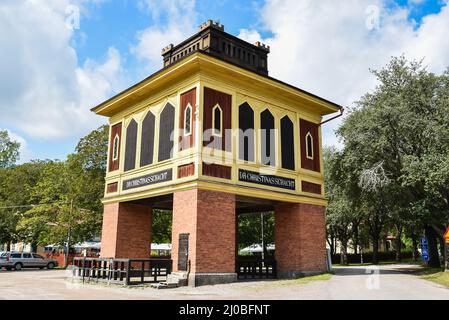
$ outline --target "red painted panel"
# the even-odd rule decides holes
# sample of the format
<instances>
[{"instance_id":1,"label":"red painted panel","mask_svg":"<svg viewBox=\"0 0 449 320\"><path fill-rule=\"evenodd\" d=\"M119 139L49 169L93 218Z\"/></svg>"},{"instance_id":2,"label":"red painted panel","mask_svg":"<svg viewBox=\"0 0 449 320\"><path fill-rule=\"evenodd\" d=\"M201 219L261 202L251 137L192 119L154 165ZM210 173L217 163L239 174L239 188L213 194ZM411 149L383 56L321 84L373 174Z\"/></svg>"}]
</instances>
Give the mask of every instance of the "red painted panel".
<instances>
[{"instance_id":1,"label":"red painted panel","mask_svg":"<svg viewBox=\"0 0 449 320\"><path fill-rule=\"evenodd\" d=\"M116 181L115 183L111 183L107 185L107 193L113 193L118 191L118 184Z\"/></svg>"},{"instance_id":2,"label":"red painted panel","mask_svg":"<svg viewBox=\"0 0 449 320\"><path fill-rule=\"evenodd\" d=\"M196 88L182 94L180 98L180 107L179 128L181 129L181 133L179 138L180 144L180 151L189 149L193 147L195 143L194 139L195 133L195 122L196 94ZM191 113L192 121L191 120L192 126L191 130L192 134L188 136L183 136L184 128L184 121L185 111L188 105L189 103L192 108L192 115Z\"/></svg>"},{"instance_id":3,"label":"red painted panel","mask_svg":"<svg viewBox=\"0 0 449 320\"><path fill-rule=\"evenodd\" d=\"M120 165L120 156L122 141L122 123L118 123L111 127L110 133L110 137L109 144L110 142L109 161L109 172L118 170ZM118 151L118 156L117 160L113 160L113 147L114 139L117 134L119 137L119 142L120 140Z\"/></svg>"},{"instance_id":4,"label":"red painted panel","mask_svg":"<svg viewBox=\"0 0 449 320\"><path fill-rule=\"evenodd\" d=\"M225 179L231 179L232 169L231 167L214 164L209 164L203 163L203 175L213 177Z\"/></svg>"},{"instance_id":5,"label":"red painted panel","mask_svg":"<svg viewBox=\"0 0 449 320\"><path fill-rule=\"evenodd\" d=\"M305 192L317 194L322 194L322 190L321 192L322 187L321 185L312 183L306 181L302 181L302 191Z\"/></svg>"},{"instance_id":6,"label":"red painted panel","mask_svg":"<svg viewBox=\"0 0 449 320\"><path fill-rule=\"evenodd\" d=\"M301 162L302 168L318 172L320 172L320 159L319 140L319 136L318 131L319 125L302 119L300 121L300 133L301 155ZM309 160L306 155L306 136L309 131L312 136L313 140L314 158Z\"/></svg>"},{"instance_id":7,"label":"red painted panel","mask_svg":"<svg viewBox=\"0 0 449 320\"><path fill-rule=\"evenodd\" d=\"M190 163L192 164L183 165L178 167L178 178L183 178L191 176L193 176L195 172L195 167L194 163Z\"/></svg>"},{"instance_id":8,"label":"red painted panel","mask_svg":"<svg viewBox=\"0 0 449 320\"><path fill-rule=\"evenodd\" d=\"M227 147L226 142L226 130L231 129L232 113L232 96L206 87L204 89L204 107L203 126L205 131L212 129L212 121L213 117L212 115L213 109L218 103L222 110L222 118L223 129L222 127L223 136L221 137L211 136L209 140L203 142L203 145L216 149L220 150L231 151L231 142Z\"/></svg>"}]
</instances>

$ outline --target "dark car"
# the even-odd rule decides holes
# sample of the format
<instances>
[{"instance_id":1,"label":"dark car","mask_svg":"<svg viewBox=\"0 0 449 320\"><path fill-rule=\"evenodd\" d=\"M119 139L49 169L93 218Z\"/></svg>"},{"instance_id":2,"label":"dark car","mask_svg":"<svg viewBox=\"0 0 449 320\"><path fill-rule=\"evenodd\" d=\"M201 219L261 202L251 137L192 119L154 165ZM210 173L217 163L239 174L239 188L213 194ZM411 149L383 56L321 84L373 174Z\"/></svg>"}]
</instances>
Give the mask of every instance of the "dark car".
<instances>
[{"instance_id":1,"label":"dark car","mask_svg":"<svg viewBox=\"0 0 449 320\"><path fill-rule=\"evenodd\" d=\"M59 265L56 260L51 259L47 259L38 254L34 253L5 252L0 255L0 268L5 268L8 270L14 269L15 270L20 270L23 268L36 268L45 269L43 268L52 269Z\"/></svg>"}]
</instances>

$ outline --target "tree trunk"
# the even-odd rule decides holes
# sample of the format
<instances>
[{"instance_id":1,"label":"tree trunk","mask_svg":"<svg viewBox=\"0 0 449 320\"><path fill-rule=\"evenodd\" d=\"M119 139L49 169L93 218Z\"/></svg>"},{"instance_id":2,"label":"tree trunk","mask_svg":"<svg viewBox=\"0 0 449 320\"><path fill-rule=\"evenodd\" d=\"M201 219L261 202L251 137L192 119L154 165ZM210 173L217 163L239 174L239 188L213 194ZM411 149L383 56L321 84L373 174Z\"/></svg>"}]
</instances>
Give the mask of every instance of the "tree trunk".
<instances>
[{"instance_id":1,"label":"tree trunk","mask_svg":"<svg viewBox=\"0 0 449 320\"><path fill-rule=\"evenodd\" d=\"M358 255L359 238L359 232L358 227L355 227L354 230L354 237L353 235L354 243L354 254Z\"/></svg>"},{"instance_id":2,"label":"tree trunk","mask_svg":"<svg viewBox=\"0 0 449 320\"><path fill-rule=\"evenodd\" d=\"M341 250L342 248L340 255L340 264L345 266L348 265L347 256L347 242L345 243L341 243L342 245Z\"/></svg>"},{"instance_id":3,"label":"tree trunk","mask_svg":"<svg viewBox=\"0 0 449 320\"><path fill-rule=\"evenodd\" d=\"M379 248L379 238L377 235L376 237L372 237L373 243L373 249L372 260L372 264L377 265L379 264L378 256Z\"/></svg>"},{"instance_id":4,"label":"tree trunk","mask_svg":"<svg viewBox=\"0 0 449 320\"><path fill-rule=\"evenodd\" d=\"M11 241L9 241L8 240L7 245L6 251L10 252L11 250Z\"/></svg>"},{"instance_id":5,"label":"tree trunk","mask_svg":"<svg viewBox=\"0 0 449 320\"><path fill-rule=\"evenodd\" d=\"M418 247L418 243L416 235L414 233L411 235L412 241L412 252L413 260L414 262L418 261L419 255Z\"/></svg>"},{"instance_id":6,"label":"tree trunk","mask_svg":"<svg viewBox=\"0 0 449 320\"><path fill-rule=\"evenodd\" d=\"M440 257L441 257L440 261L444 267L445 265L446 257L445 242L442 236L438 237L440 249Z\"/></svg>"},{"instance_id":7,"label":"tree trunk","mask_svg":"<svg viewBox=\"0 0 449 320\"><path fill-rule=\"evenodd\" d=\"M441 268L438 250L438 245L437 236L435 230L430 226L426 226L425 230L425 234L427 238L428 242L429 259L428 266L434 268Z\"/></svg>"},{"instance_id":8,"label":"tree trunk","mask_svg":"<svg viewBox=\"0 0 449 320\"><path fill-rule=\"evenodd\" d=\"M402 226L397 226L396 244L396 261L399 262L401 261L401 255L402 243L401 239L402 233Z\"/></svg>"},{"instance_id":9,"label":"tree trunk","mask_svg":"<svg viewBox=\"0 0 449 320\"><path fill-rule=\"evenodd\" d=\"M31 248L31 252L37 253L37 246L38 248L37 242L33 242L30 244Z\"/></svg>"}]
</instances>

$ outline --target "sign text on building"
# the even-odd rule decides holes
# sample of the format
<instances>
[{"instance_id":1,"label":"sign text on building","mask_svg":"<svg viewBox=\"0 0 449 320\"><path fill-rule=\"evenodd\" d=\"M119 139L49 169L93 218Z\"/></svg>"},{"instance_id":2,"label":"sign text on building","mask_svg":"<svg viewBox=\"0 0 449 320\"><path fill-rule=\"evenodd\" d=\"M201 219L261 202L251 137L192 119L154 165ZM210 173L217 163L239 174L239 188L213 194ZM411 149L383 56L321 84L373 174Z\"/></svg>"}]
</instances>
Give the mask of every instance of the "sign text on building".
<instances>
[{"instance_id":1,"label":"sign text on building","mask_svg":"<svg viewBox=\"0 0 449 320\"><path fill-rule=\"evenodd\" d=\"M124 181L123 184L123 190L127 190L141 187L159 183L172 180L172 169L167 169L169 170L166 170L155 173L141 177L136 178Z\"/></svg>"},{"instance_id":2,"label":"sign text on building","mask_svg":"<svg viewBox=\"0 0 449 320\"><path fill-rule=\"evenodd\" d=\"M291 190L295 190L296 188L295 180L293 179L270 175L266 175L255 172L239 169L239 180L245 182L253 183L267 186L281 188Z\"/></svg>"}]
</instances>

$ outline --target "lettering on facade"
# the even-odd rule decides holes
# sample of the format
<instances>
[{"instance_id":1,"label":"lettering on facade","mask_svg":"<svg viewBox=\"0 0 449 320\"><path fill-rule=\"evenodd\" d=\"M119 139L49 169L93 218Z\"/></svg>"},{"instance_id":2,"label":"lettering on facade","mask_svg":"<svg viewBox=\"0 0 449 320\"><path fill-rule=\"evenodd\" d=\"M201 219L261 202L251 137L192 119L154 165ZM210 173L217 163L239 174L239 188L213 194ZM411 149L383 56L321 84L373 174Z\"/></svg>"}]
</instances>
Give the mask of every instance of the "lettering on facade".
<instances>
[{"instance_id":1,"label":"lettering on facade","mask_svg":"<svg viewBox=\"0 0 449 320\"><path fill-rule=\"evenodd\" d=\"M169 170L166 170L141 177L136 178L124 181L123 184L123 190L128 190L145 186L151 185L168 181L172 180L172 169L167 169Z\"/></svg>"},{"instance_id":2,"label":"lettering on facade","mask_svg":"<svg viewBox=\"0 0 449 320\"><path fill-rule=\"evenodd\" d=\"M239 180L245 182L253 183L267 186L281 188L291 190L296 190L296 183L294 179L291 179L277 176L269 175L265 175L255 172L239 169Z\"/></svg>"}]
</instances>

